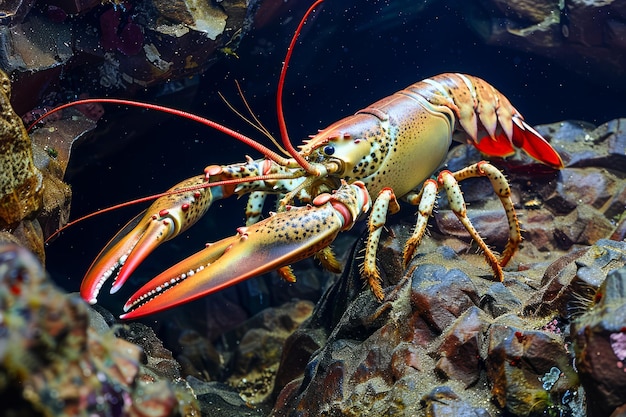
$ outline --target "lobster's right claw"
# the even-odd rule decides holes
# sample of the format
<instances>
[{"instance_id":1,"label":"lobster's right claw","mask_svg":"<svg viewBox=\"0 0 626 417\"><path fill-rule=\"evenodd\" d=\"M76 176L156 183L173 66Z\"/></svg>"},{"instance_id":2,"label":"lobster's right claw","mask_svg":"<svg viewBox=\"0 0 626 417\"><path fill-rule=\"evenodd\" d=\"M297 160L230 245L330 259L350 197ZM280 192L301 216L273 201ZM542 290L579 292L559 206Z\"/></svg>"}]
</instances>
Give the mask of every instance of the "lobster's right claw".
<instances>
[{"instance_id":1,"label":"lobster's right claw","mask_svg":"<svg viewBox=\"0 0 626 417\"><path fill-rule=\"evenodd\" d=\"M178 193L159 198L145 211L132 220L110 240L91 265L82 282L80 292L82 298L92 304L96 303L99 292L104 283L116 273L111 290L111 294L117 292L132 273L147 256L162 243L177 235L195 223L208 209L215 195L209 187L196 190ZM202 184L205 180L205 175L190 178L174 186L171 190L191 187Z\"/></svg>"},{"instance_id":2,"label":"lobster's right claw","mask_svg":"<svg viewBox=\"0 0 626 417\"><path fill-rule=\"evenodd\" d=\"M322 194L315 199L312 206L296 207L274 215L252 226L239 228L238 234L209 245L204 249L160 274L137 291L124 306L126 313L120 318L129 319L152 314L202 297L247 279L307 258L330 245L340 231L349 229L361 214L368 211L371 205L369 195L363 183L356 182L350 185L344 184L333 194Z\"/></svg>"}]
</instances>

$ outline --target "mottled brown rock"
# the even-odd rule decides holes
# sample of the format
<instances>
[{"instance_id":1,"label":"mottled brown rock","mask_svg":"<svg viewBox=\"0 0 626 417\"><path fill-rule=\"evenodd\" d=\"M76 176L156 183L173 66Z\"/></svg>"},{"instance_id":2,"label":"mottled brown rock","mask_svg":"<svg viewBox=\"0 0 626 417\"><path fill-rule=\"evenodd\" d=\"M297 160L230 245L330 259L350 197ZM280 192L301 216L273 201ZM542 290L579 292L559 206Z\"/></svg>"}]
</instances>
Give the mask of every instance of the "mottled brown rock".
<instances>
[{"instance_id":1,"label":"mottled brown rock","mask_svg":"<svg viewBox=\"0 0 626 417\"><path fill-rule=\"evenodd\" d=\"M11 234L16 240L16 242L33 252L40 262L45 262L45 252L43 242L43 232L38 219L28 220L30 219L25 219L18 224L11 232Z\"/></svg>"},{"instance_id":2,"label":"mottled brown rock","mask_svg":"<svg viewBox=\"0 0 626 417\"><path fill-rule=\"evenodd\" d=\"M477 230L484 236L488 236L487 240L491 245L504 246L508 238L508 224L502 208L498 207L494 209L484 209L478 210L468 209L467 212L468 217ZM460 222L452 210L438 210L434 216L439 230L446 235L457 237L467 241L471 241L471 237L467 231Z\"/></svg>"},{"instance_id":3,"label":"mottled brown rock","mask_svg":"<svg viewBox=\"0 0 626 417\"><path fill-rule=\"evenodd\" d=\"M241 38L248 8L248 3L240 0L226 0L218 4L190 2L179 0L171 2L147 1L136 4L134 11L137 15L132 24L140 27L141 39L135 39L139 44L137 48L133 48L133 54L124 53L124 49L116 48L103 64L101 84L116 88L127 86L134 88L141 88L172 80L180 79L204 71L222 56L228 54L234 54ZM118 18L120 27L130 24ZM85 53L94 53L86 48Z\"/></svg>"},{"instance_id":4,"label":"mottled brown rock","mask_svg":"<svg viewBox=\"0 0 626 417\"><path fill-rule=\"evenodd\" d=\"M539 208L541 209L535 209L527 210L526 214L523 220L524 237L529 241L540 251L550 251L554 249L554 215L547 209Z\"/></svg>"},{"instance_id":5,"label":"mottled brown rock","mask_svg":"<svg viewBox=\"0 0 626 417\"><path fill-rule=\"evenodd\" d=\"M480 304L480 308L491 315L492 319L508 313L513 313L518 311L522 304L521 300L503 283L496 282L490 286L487 292L481 297ZM519 286L523 286L521 282Z\"/></svg>"},{"instance_id":6,"label":"mottled brown rock","mask_svg":"<svg viewBox=\"0 0 626 417\"><path fill-rule=\"evenodd\" d=\"M219 370L223 362L223 358L210 341L194 330L186 329L179 334L178 340L179 350L176 359L180 364L182 368L180 374L184 377L190 376L208 381L216 378Z\"/></svg>"},{"instance_id":7,"label":"mottled brown rock","mask_svg":"<svg viewBox=\"0 0 626 417\"><path fill-rule=\"evenodd\" d=\"M139 376L143 381L151 382L163 379L173 381L181 377L180 366L173 357L172 352L164 347L162 341L158 339L153 329L141 323L132 323L119 330L117 336L141 348L143 352L142 359L142 365Z\"/></svg>"},{"instance_id":8,"label":"mottled brown rock","mask_svg":"<svg viewBox=\"0 0 626 417\"><path fill-rule=\"evenodd\" d=\"M626 171L626 131L624 127L625 120L621 118L609 121L599 126L581 121L565 121L548 125L537 126L538 131L543 135L560 154L568 167L588 167L593 166L621 172Z\"/></svg>"},{"instance_id":9,"label":"mottled brown rock","mask_svg":"<svg viewBox=\"0 0 626 417\"><path fill-rule=\"evenodd\" d=\"M531 296L524 307L524 313L542 317L557 314L563 317L574 317L587 309L593 301L597 290L611 270L626 263L623 243L606 240L601 240L591 247L581 248L570 252L570 254L559 259L546 269L542 286L536 293Z\"/></svg>"},{"instance_id":10,"label":"mottled brown rock","mask_svg":"<svg viewBox=\"0 0 626 417\"><path fill-rule=\"evenodd\" d=\"M431 327L437 332L441 332L445 329L468 308L479 304L479 298L475 286L465 273L457 269L448 270L443 267L434 267L430 265L417 266L413 275L411 301L415 308Z\"/></svg>"},{"instance_id":11,"label":"mottled brown rock","mask_svg":"<svg viewBox=\"0 0 626 417\"><path fill-rule=\"evenodd\" d=\"M266 309L258 313L232 332L229 338L235 338L237 347L231 366L232 371L228 380L230 385L238 387L243 398L250 403L255 404L264 402L272 393L276 376L276 370L280 362L285 341L303 321L309 318L313 309L313 303L303 300L286 303L279 307ZM307 350L303 345L297 348Z\"/></svg>"},{"instance_id":12,"label":"mottled brown rock","mask_svg":"<svg viewBox=\"0 0 626 417\"><path fill-rule=\"evenodd\" d=\"M533 52L574 70L587 77L608 80L612 84L624 87L623 76L626 72L623 36L626 32L622 1L602 1L572 0L561 2L540 1L536 2L521 0L509 2L502 0L488 0L480 2L467 2L466 9L469 23L487 44L498 45Z\"/></svg>"},{"instance_id":13,"label":"mottled brown rock","mask_svg":"<svg viewBox=\"0 0 626 417\"><path fill-rule=\"evenodd\" d=\"M0 50L0 60L3 69L10 73L15 71L26 72L36 72L49 70L64 65L73 55L72 46L72 32L70 26L53 22L38 15L32 15L24 22L12 27L0 25L0 32L2 36L2 46Z\"/></svg>"},{"instance_id":14,"label":"mottled brown rock","mask_svg":"<svg viewBox=\"0 0 626 417\"><path fill-rule=\"evenodd\" d=\"M559 182L555 192L561 197L561 204L566 205L572 209L582 204L587 204L597 209L601 209L607 201L611 199L616 192L616 187L618 180L614 175L604 169L590 168L585 169L573 168L566 168L560 171L561 180Z\"/></svg>"},{"instance_id":15,"label":"mottled brown rock","mask_svg":"<svg viewBox=\"0 0 626 417\"><path fill-rule=\"evenodd\" d=\"M490 417L489 412L483 408L473 407L456 394L452 389L446 386L436 388L422 398L422 403L424 407L424 416L429 417L455 417L459 416L468 417Z\"/></svg>"},{"instance_id":16,"label":"mottled brown rock","mask_svg":"<svg viewBox=\"0 0 626 417\"><path fill-rule=\"evenodd\" d=\"M4 72L0 71L0 228L14 227L25 218L33 218L42 207L43 183L42 175L34 165L30 139L27 134L21 120L13 110L9 101L11 93L10 80Z\"/></svg>"},{"instance_id":17,"label":"mottled brown rock","mask_svg":"<svg viewBox=\"0 0 626 417\"><path fill-rule=\"evenodd\" d=\"M15 24L21 22L22 20L30 10L34 4L36 0L4 0L0 5L0 12L4 20L5 19L10 20L11 23Z\"/></svg>"},{"instance_id":18,"label":"mottled brown rock","mask_svg":"<svg viewBox=\"0 0 626 417\"><path fill-rule=\"evenodd\" d=\"M268 414L261 409L256 409L241 398L237 390L225 384L217 382L208 382L197 379L193 377L188 377L186 383L192 388L200 406L201 415L204 417L216 417L229 416L236 417L263 417Z\"/></svg>"},{"instance_id":19,"label":"mottled brown rock","mask_svg":"<svg viewBox=\"0 0 626 417\"><path fill-rule=\"evenodd\" d=\"M88 327L90 321L87 306L77 295L69 296L60 291L49 281L42 267L32 254L22 247L11 245L0 245L0 314L3 331L0 338L0 396L3 400L3 413L10 415L43 415L47 416L93 414L166 417L178 415L199 416L195 401L190 391L163 380L152 380L149 385L140 376L141 347L114 336L112 331L99 333Z\"/></svg>"}]
</instances>

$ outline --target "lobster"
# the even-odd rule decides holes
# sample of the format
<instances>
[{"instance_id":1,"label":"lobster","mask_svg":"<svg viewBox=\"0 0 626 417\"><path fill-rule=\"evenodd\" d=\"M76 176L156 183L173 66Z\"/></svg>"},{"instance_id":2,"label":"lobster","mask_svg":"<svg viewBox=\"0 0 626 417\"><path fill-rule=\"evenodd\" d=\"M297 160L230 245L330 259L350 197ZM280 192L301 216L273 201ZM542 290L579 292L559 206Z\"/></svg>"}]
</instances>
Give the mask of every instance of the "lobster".
<instances>
[{"instance_id":1,"label":"lobster","mask_svg":"<svg viewBox=\"0 0 626 417\"><path fill-rule=\"evenodd\" d=\"M416 226L404 249L404 264L410 262L423 236L439 192L445 190L452 209L482 251L497 280L503 281L502 267L511 259L521 240L520 226L510 196L510 188L503 174L490 163L483 161L456 172L441 171L436 179L430 177L441 165L453 140L472 145L484 154L500 157L510 156L519 148L536 160L557 170L564 166L560 156L542 136L525 122L522 116L498 90L478 77L455 73L442 74L418 82L320 130L296 150L289 140L282 112L282 92L286 70L295 41L307 17L322 0L318 0L306 13L294 35L281 71L277 99L277 109L283 146L290 157L285 157L240 134L214 122L180 112L245 142L263 154L264 158L228 165L206 167L205 173L179 183L119 232L105 247L88 270L81 285L81 297L94 304L103 284L113 276L112 293L116 292L152 250L189 227L205 214L214 201L236 195L250 195L247 206L247 225L238 229L236 235L216 242L165 271L139 289L126 303L122 318L131 319L158 312L201 297L254 276L277 269L288 280L294 280L289 264L314 255L331 271L340 272L340 267L329 246L340 231L347 230L364 215L368 215L368 237L361 273L377 299L383 300L384 294L376 262L378 243L388 215L399 211L398 198L418 207ZM467 217L465 203L458 183L467 178L483 176L489 179L504 208L509 226L509 239L499 260L484 242ZM267 194L281 195L277 212L259 222ZM296 202L307 204L296 208Z\"/></svg>"}]
</instances>

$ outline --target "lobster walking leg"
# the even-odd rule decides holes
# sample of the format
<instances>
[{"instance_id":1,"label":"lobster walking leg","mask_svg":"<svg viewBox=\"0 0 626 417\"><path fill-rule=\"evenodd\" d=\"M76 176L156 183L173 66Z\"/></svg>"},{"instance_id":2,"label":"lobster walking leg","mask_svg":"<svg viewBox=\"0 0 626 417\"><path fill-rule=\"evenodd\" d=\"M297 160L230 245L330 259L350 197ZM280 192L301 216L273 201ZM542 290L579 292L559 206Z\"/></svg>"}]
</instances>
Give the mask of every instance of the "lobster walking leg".
<instances>
[{"instance_id":1,"label":"lobster walking leg","mask_svg":"<svg viewBox=\"0 0 626 417\"><path fill-rule=\"evenodd\" d=\"M406 267L412 258L425 233L428 222L434 208L439 187L436 181L428 178L425 182L420 193L416 195L409 193L405 198L406 201L414 205L419 205L418 210L416 224L412 235L407 241L404 248L403 257L404 266Z\"/></svg>"},{"instance_id":2,"label":"lobster walking leg","mask_svg":"<svg viewBox=\"0 0 626 417\"><path fill-rule=\"evenodd\" d=\"M484 160L454 173L446 170L440 173L437 181L427 180L420 194L407 196L407 201L415 205L419 204L418 220L413 234L407 242L405 247L404 258L405 264L410 261L425 232L425 220L431 214L436 201L436 195L441 186L445 189L452 210L482 251L495 276L499 281L503 280L502 266L506 265L514 253L521 241L521 229L510 196L510 188L503 174L496 168ZM467 216L466 207L458 182L466 179L480 176L488 177L504 208L509 226L509 238L501 259L497 258L478 233Z\"/></svg>"},{"instance_id":3,"label":"lobster walking leg","mask_svg":"<svg viewBox=\"0 0 626 417\"><path fill-rule=\"evenodd\" d=\"M453 175L457 182L468 178L479 177L488 177L496 194L500 200L506 214L509 227L509 238L499 261L499 266L506 266L516 251L522 239L519 221L510 197L511 193L509 185L503 173L498 169L486 161L482 161L477 163L456 172Z\"/></svg>"},{"instance_id":4,"label":"lobster walking leg","mask_svg":"<svg viewBox=\"0 0 626 417\"><path fill-rule=\"evenodd\" d=\"M380 275L376 263L376 255L382 229L386 222L387 213L393 214L399 211L400 208L395 195L391 188L384 188L379 194L373 205L368 224L368 229L369 233L368 238L362 271L362 276L367 280L372 291L378 300L382 300L384 296L380 281Z\"/></svg>"}]
</instances>

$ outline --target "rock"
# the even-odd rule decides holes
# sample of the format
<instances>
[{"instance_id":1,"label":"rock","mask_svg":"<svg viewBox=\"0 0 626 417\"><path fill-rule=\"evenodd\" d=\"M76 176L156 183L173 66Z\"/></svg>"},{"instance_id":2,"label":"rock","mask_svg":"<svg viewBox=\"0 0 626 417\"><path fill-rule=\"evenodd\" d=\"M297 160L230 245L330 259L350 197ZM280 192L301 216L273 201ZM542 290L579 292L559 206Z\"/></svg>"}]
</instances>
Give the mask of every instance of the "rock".
<instances>
[{"instance_id":1,"label":"rock","mask_svg":"<svg viewBox=\"0 0 626 417\"><path fill-rule=\"evenodd\" d=\"M576 364L582 384L586 391L588 406L587 410L589 416L598 416L611 414L626 403L626 318L626 268L622 267L609 273L606 279L594 297L592 307L574 321L571 329L576 358Z\"/></svg>"},{"instance_id":2,"label":"rock","mask_svg":"<svg viewBox=\"0 0 626 417\"><path fill-rule=\"evenodd\" d=\"M222 383L202 381L190 376L187 381L197 397L200 407L202 417L220 417L224 416L235 417L260 417L267 414L261 409L257 409L252 407L241 398L236 390Z\"/></svg>"},{"instance_id":3,"label":"rock","mask_svg":"<svg viewBox=\"0 0 626 417\"><path fill-rule=\"evenodd\" d=\"M36 0L7 0L9 1L4 1L0 7L0 12L2 15L3 20L9 20L12 22L19 23L28 13L34 4Z\"/></svg>"},{"instance_id":4,"label":"rock","mask_svg":"<svg viewBox=\"0 0 626 417\"><path fill-rule=\"evenodd\" d=\"M549 125L537 126L537 130L554 146L562 157L568 167L587 167L592 166L606 168L624 172L625 163L626 135L624 131L624 118L609 121L597 127L588 123L579 121L566 121Z\"/></svg>"},{"instance_id":5,"label":"rock","mask_svg":"<svg viewBox=\"0 0 626 417\"><path fill-rule=\"evenodd\" d=\"M549 200L545 202L562 213L568 213L582 203L588 204L597 209L601 209L608 200L611 199L616 192L615 187L617 183L615 176L605 170L601 170L594 168L590 168L583 170L576 168L567 168L560 171L561 181L559 181L553 198L558 198L558 202Z\"/></svg>"},{"instance_id":6,"label":"rock","mask_svg":"<svg viewBox=\"0 0 626 417\"><path fill-rule=\"evenodd\" d=\"M4 72L0 71L0 155L2 159L2 173L0 177L0 228L14 228L24 219L33 218L41 208L43 192L43 178L41 173L34 165L30 139L19 117L14 111L10 103L11 87L9 78Z\"/></svg>"},{"instance_id":7,"label":"rock","mask_svg":"<svg viewBox=\"0 0 626 417\"><path fill-rule=\"evenodd\" d=\"M439 358L436 364L436 371L448 379L458 380L470 387L479 380L482 364L480 355L483 332L489 327L489 321L483 317L484 313L476 307L470 307L452 324L448 327L441 343L433 353Z\"/></svg>"},{"instance_id":8,"label":"rock","mask_svg":"<svg viewBox=\"0 0 626 417\"><path fill-rule=\"evenodd\" d=\"M453 390L445 386L435 388L435 389L423 397L421 402L424 407L424 416L431 417L489 417L490 415L488 411L482 408L477 408L473 407L459 397Z\"/></svg>"},{"instance_id":9,"label":"rock","mask_svg":"<svg viewBox=\"0 0 626 417\"><path fill-rule=\"evenodd\" d=\"M256 404L265 402L273 391L277 368L281 358L285 341L301 323L309 317L313 309L313 304L308 301L289 302L277 308L263 310L230 334L229 338L234 338L238 340L234 358L231 365L232 373L228 380L229 384L238 388L241 396L249 403Z\"/></svg>"},{"instance_id":10,"label":"rock","mask_svg":"<svg viewBox=\"0 0 626 417\"><path fill-rule=\"evenodd\" d=\"M538 409L550 409L554 403L559 404L566 392L576 389L578 381L574 370L571 365L561 336L542 331L528 330L511 325L510 322L495 322L489 329L488 353L485 362L488 378L493 385L491 390L495 400L501 408L514 415L528 415ZM513 320L523 324L518 319ZM503 321L511 318L504 317Z\"/></svg>"},{"instance_id":11,"label":"rock","mask_svg":"<svg viewBox=\"0 0 626 417\"><path fill-rule=\"evenodd\" d=\"M224 360L222 356L208 339L203 337L196 330L186 329L181 332L178 339L179 349L176 359L182 366L181 373L183 377L191 376L208 381L217 379L221 367L223 366Z\"/></svg>"},{"instance_id":12,"label":"rock","mask_svg":"<svg viewBox=\"0 0 626 417\"><path fill-rule=\"evenodd\" d=\"M131 343L140 347L143 351L141 373L140 378L147 382L153 382L159 380L163 380L174 381L181 377L180 368L180 364L172 357L172 352L165 348L162 343L157 337L153 329L141 323L132 323L118 330L117 336Z\"/></svg>"},{"instance_id":13,"label":"rock","mask_svg":"<svg viewBox=\"0 0 626 417\"><path fill-rule=\"evenodd\" d=\"M575 208L571 213L564 217L555 220L555 227L554 234L557 244L564 249L568 249L575 243L590 245L602 238L607 237L611 234L613 227L609 220L602 215L599 211L587 205L583 205Z\"/></svg>"},{"instance_id":14,"label":"rock","mask_svg":"<svg viewBox=\"0 0 626 417\"><path fill-rule=\"evenodd\" d=\"M488 291L481 298L479 306L494 318L498 317L507 313L518 311L518 308L522 306L522 302L502 283L495 283L490 286Z\"/></svg>"},{"instance_id":15,"label":"rock","mask_svg":"<svg viewBox=\"0 0 626 417\"><path fill-rule=\"evenodd\" d=\"M21 120L13 110L9 102L10 85L7 75L1 72L0 77L5 90L3 109L4 118L3 163L4 176L0 182L0 227L4 229L0 233L0 241L18 243L26 247L36 254L41 262L45 262L44 240L68 222L71 194L71 188L62 181L68 163L72 145L78 136L94 127L96 123L84 117L54 121L44 129L40 129L30 137L27 133ZM76 112L69 111L68 115L75 116Z\"/></svg>"},{"instance_id":16,"label":"rock","mask_svg":"<svg viewBox=\"0 0 626 417\"><path fill-rule=\"evenodd\" d=\"M64 97L53 105L62 104L71 98L58 84L68 84L78 79L76 97L91 90L117 90L127 95L150 86L181 80L204 71L221 57L234 54L239 42L251 24L252 14L248 12L252 5L240 0L227 0L215 5L209 3L200 8L196 3L183 1L165 2L143 0L135 2L111 2L103 5L97 1L60 1L46 7L45 13L28 13L28 19L22 19L31 7L19 7L19 16L13 15L9 26L0 21L0 64L4 70L14 75L17 84L24 93L14 104L21 114L39 106L38 101L52 85ZM80 69L68 64L70 58ZM63 72L64 78L58 83Z\"/></svg>"},{"instance_id":17,"label":"rock","mask_svg":"<svg viewBox=\"0 0 626 417\"><path fill-rule=\"evenodd\" d=\"M42 415L48 416L97 414L102 415L152 415L156 416L199 415L192 393L187 389L160 379L152 379L148 383L141 377L140 362L142 351L140 347L115 336L112 331L99 333L88 327L89 320L88 307L80 298L62 293L46 278L44 270L32 254L20 247L12 245L0 245L0 325L3 330L0 335L0 395L5 414Z\"/></svg>"},{"instance_id":18,"label":"rock","mask_svg":"<svg viewBox=\"0 0 626 417\"><path fill-rule=\"evenodd\" d=\"M559 3L544 1L539 2L490 0L482 3L469 2L463 5L470 24L484 41L492 45L500 45L521 50L531 50L536 54L543 56L569 68L573 68L584 76L608 80L624 89L624 82L618 79L625 74L626 68L624 59L615 59L626 46L623 41L626 28L624 21L624 7L621 1L598 2L582 0L575 0Z\"/></svg>"},{"instance_id":19,"label":"rock","mask_svg":"<svg viewBox=\"0 0 626 417\"><path fill-rule=\"evenodd\" d=\"M468 210L468 216L477 229L479 229L484 236L489 236L488 240L490 244L500 246L506 244L508 237L508 226L506 218L502 216L503 211L501 206L491 210ZM450 210L440 210L439 209L434 216L437 223L437 227L443 234L460 238L467 241L471 241L471 237L467 231L459 221L456 215Z\"/></svg>"},{"instance_id":20,"label":"rock","mask_svg":"<svg viewBox=\"0 0 626 417\"><path fill-rule=\"evenodd\" d=\"M420 315L435 332L440 333L465 311L473 305L478 305L479 299L476 289L467 275L459 270L448 270L444 267L425 265L420 265L413 271L411 302Z\"/></svg>"},{"instance_id":21,"label":"rock","mask_svg":"<svg viewBox=\"0 0 626 417\"><path fill-rule=\"evenodd\" d=\"M525 314L532 314L536 316L543 317L556 312L562 317L569 319L576 316L586 309L593 300L598 289L607 275L612 269L623 266L626 262L623 243L602 239L590 248L580 248L561 258L556 261L546 269L542 282L542 286L536 293L531 296L524 307Z\"/></svg>"}]
</instances>

